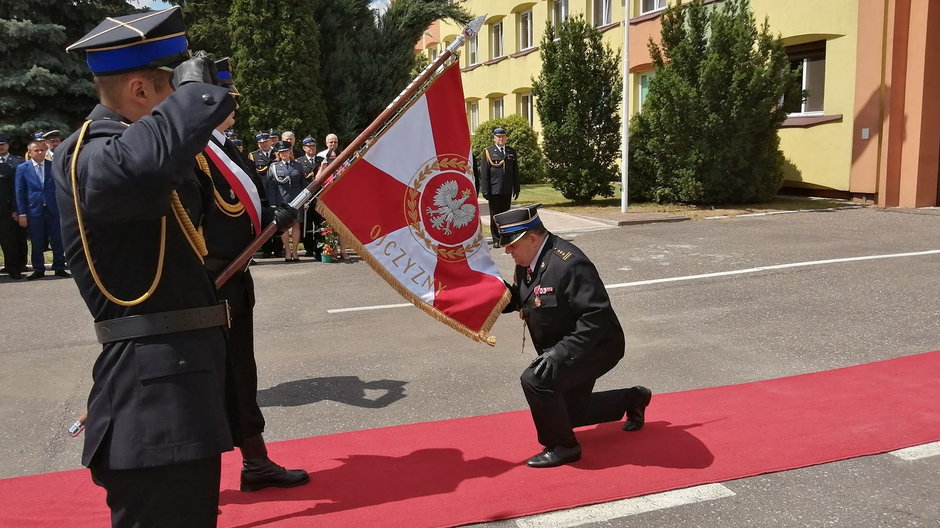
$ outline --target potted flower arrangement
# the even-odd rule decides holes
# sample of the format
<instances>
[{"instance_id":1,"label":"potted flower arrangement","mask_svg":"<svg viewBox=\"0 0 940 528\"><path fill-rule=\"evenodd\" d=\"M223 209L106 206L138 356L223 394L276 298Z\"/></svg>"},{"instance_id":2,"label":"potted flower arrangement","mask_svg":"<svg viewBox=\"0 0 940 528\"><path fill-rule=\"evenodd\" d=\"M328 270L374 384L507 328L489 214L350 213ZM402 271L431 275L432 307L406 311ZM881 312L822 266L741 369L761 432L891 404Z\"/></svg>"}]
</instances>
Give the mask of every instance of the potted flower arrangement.
<instances>
[{"instance_id":1,"label":"potted flower arrangement","mask_svg":"<svg viewBox=\"0 0 940 528\"><path fill-rule=\"evenodd\" d=\"M338 235L334 229L326 222L324 222L319 230L322 239L319 243L321 250L321 262L332 262L334 254L335 254L338 246Z\"/></svg>"}]
</instances>

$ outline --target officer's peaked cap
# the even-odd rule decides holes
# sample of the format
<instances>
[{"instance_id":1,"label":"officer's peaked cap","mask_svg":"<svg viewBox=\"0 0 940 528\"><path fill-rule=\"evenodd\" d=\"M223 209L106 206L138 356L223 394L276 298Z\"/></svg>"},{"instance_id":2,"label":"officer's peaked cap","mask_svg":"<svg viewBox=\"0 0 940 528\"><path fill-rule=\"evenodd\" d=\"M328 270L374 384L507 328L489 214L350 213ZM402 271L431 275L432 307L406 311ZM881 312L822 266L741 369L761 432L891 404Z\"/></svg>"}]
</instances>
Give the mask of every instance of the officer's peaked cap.
<instances>
[{"instance_id":1,"label":"officer's peaked cap","mask_svg":"<svg viewBox=\"0 0 940 528\"><path fill-rule=\"evenodd\" d=\"M86 61L92 72L98 76L117 74L148 68L172 68L189 58L190 54L181 9L177 6L168 9L115 17L108 17L86 35L65 50L71 52L86 52Z\"/></svg>"},{"instance_id":2,"label":"officer's peaked cap","mask_svg":"<svg viewBox=\"0 0 940 528\"><path fill-rule=\"evenodd\" d=\"M277 143L276 142L275 148L274 146L275 151L279 152L286 151L290 151L293 149L290 143L286 141L281 141Z\"/></svg>"},{"instance_id":3,"label":"officer's peaked cap","mask_svg":"<svg viewBox=\"0 0 940 528\"><path fill-rule=\"evenodd\" d=\"M511 245L521 239L529 230L542 224L538 214L538 209L542 204L534 204L536 205L525 206L500 213L493 216L495 222L499 231L499 241L500 245L505 246Z\"/></svg>"},{"instance_id":4,"label":"officer's peaked cap","mask_svg":"<svg viewBox=\"0 0 940 528\"><path fill-rule=\"evenodd\" d=\"M56 138L60 139L62 138L62 134L60 130L51 130L49 131L44 133L41 137L46 140L50 139L54 139Z\"/></svg>"},{"instance_id":5,"label":"officer's peaked cap","mask_svg":"<svg viewBox=\"0 0 940 528\"><path fill-rule=\"evenodd\" d=\"M317 143L315 139L311 137L307 137L302 140L302 144L303 146L312 145L317 145Z\"/></svg>"},{"instance_id":6,"label":"officer's peaked cap","mask_svg":"<svg viewBox=\"0 0 940 528\"><path fill-rule=\"evenodd\" d=\"M241 95L235 86L230 64L230 59L227 57L215 61L215 65L216 67L220 85L228 88L230 94L234 96Z\"/></svg>"},{"instance_id":7,"label":"officer's peaked cap","mask_svg":"<svg viewBox=\"0 0 940 528\"><path fill-rule=\"evenodd\" d=\"M499 127L494 129L493 128L492 134L495 135L506 135L506 131L503 127Z\"/></svg>"},{"instance_id":8,"label":"officer's peaked cap","mask_svg":"<svg viewBox=\"0 0 940 528\"><path fill-rule=\"evenodd\" d=\"M270 139L271 136L266 132L261 132L255 136L255 140L258 142L266 141L266 140Z\"/></svg>"}]
</instances>

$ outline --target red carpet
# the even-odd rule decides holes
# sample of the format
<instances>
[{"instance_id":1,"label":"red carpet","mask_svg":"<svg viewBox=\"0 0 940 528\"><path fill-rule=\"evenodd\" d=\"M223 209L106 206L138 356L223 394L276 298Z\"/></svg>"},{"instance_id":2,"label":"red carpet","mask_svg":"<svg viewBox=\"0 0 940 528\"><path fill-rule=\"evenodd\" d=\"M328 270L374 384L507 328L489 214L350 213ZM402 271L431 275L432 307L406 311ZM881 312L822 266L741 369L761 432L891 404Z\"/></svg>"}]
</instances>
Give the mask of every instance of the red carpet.
<instances>
[{"instance_id":1,"label":"red carpet","mask_svg":"<svg viewBox=\"0 0 940 528\"><path fill-rule=\"evenodd\" d=\"M236 492L238 461L232 452L224 457L221 526L246 528L259 526L416 527L450 526L514 517L857 457L940 440L940 382L940 351L840 369L739 385L655 395L642 432L624 434L616 423L587 428L579 433L585 457L573 466L544 470L532 470L519 464L539 450L527 411L367 430L274 443L270 447L272 458L312 471L313 483L300 488L244 493ZM97 527L108 525L103 492L91 484L87 470L71 471L1 480L0 526Z\"/></svg>"}]
</instances>

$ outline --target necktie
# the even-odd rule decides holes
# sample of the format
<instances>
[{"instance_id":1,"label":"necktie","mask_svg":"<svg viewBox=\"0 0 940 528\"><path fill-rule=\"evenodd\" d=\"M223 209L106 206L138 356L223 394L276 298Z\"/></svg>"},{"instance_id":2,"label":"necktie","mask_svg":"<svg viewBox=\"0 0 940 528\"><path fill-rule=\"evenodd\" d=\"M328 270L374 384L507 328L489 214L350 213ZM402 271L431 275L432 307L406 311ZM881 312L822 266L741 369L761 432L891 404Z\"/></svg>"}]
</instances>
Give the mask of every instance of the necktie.
<instances>
[{"instance_id":1,"label":"necktie","mask_svg":"<svg viewBox=\"0 0 940 528\"><path fill-rule=\"evenodd\" d=\"M44 178L43 169L41 164L37 164L34 166L37 175L42 186L43 184L44 186Z\"/></svg>"}]
</instances>

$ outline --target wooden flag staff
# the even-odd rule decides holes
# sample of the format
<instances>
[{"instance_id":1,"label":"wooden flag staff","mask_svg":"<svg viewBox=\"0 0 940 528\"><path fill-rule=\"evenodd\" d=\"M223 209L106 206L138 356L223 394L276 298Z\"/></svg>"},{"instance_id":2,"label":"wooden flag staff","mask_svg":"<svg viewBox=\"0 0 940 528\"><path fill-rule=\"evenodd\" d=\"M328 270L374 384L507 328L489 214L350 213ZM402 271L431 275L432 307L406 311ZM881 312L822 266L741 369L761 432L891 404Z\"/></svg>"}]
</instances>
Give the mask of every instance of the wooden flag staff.
<instances>
[{"instance_id":1,"label":"wooden flag staff","mask_svg":"<svg viewBox=\"0 0 940 528\"><path fill-rule=\"evenodd\" d=\"M386 108L383 112L346 147L289 205L295 209L299 209L313 200L332 174L342 167L348 164L373 135L380 131L433 76L443 71L442 67L457 51L466 39L471 38L478 33L485 19L484 15L473 19L436 60L425 68ZM258 235L215 279L215 288L220 288L237 272L246 268L252 257L265 242L276 232L277 227L272 221Z\"/></svg>"}]
</instances>

